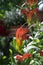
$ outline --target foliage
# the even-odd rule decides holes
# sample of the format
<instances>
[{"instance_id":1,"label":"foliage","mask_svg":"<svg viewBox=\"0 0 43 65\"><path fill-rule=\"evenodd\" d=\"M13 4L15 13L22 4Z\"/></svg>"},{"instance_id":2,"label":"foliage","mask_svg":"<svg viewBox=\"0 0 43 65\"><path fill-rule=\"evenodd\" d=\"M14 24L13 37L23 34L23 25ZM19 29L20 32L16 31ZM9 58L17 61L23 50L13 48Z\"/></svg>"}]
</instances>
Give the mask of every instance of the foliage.
<instances>
[{"instance_id":1,"label":"foliage","mask_svg":"<svg viewBox=\"0 0 43 65\"><path fill-rule=\"evenodd\" d=\"M12 10L11 8L11 11L6 11L4 17L4 22L5 20L4 24L9 27L10 26L22 25L23 24L26 22L25 17L25 16L21 13L20 8L19 8L15 6Z\"/></svg>"},{"instance_id":2,"label":"foliage","mask_svg":"<svg viewBox=\"0 0 43 65\"><path fill-rule=\"evenodd\" d=\"M16 6L13 10L12 8L11 11L6 11L7 13L7 15L4 17L6 21L5 20L5 25L9 25L7 26L12 25L12 20L16 20L16 13L17 15L18 16L18 11L22 12L20 13L23 15L25 15L24 19L26 16L26 21L25 24L24 21L22 21L24 24L19 28L17 29L16 33L16 37L12 37L11 35L4 37L6 36L2 37L4 36L0 36L0 65L25 65L23 64L28 65L43 65L43 22L40 22L37 17L37 13L38 9L37 10L38 5L37 7L38 3L37 0L26 0L26 2L24 2L24 4L20 6L20 11L19 9L19 7L16 11ZM24 25L27 24L28 24L27 27L24 28ZM17 17L19 18L18 19L20 20L22 18ZM12 17L15 16L15 19ZM10 23L9 20L8 19L10 19ZM13 0L10 1L12 2ZM18 41L19 38L19 43ZM19 44L20 41L20 46ZM2 0L4 1L6 0ZM27 37L28 35L28 39ZM8 15L8 18L7 16ZM14 25L14 22L13 23Z\"/></svg>"},{"instance_id":3,"label":"foliage","mask_svg":"<svg viewBox=\"0 0 43 65\"><path fill-rule=\"evenodd\" d=\"M17 5L21 5L25 0L21 0L23 1L19 0L15 1L17 0L0 0L0 18L3 18L4 16L5 11L8 11L12 9L13 7Z\"/></svg>"}]
</instances>

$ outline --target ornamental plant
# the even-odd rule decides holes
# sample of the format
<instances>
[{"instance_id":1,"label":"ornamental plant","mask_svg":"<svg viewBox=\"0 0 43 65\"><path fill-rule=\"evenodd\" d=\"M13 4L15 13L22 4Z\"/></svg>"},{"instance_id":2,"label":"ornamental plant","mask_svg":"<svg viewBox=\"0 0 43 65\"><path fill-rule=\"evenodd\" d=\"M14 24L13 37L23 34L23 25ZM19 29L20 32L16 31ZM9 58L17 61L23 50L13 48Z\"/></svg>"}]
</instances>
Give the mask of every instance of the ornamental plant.
<instances>
[{"instance_id":1,"label":"ornamental plant","mask_svg":"<svg viewBox=\"0 0 43 65\"><path fill-rule=\"evenodd\" d=\"M26 2L25 3L21 5L20 10L21 14L25 15L26 19L26 21L23 25L19 26L21 27L17 29L16 32L16 37L11 37L9 34L9 37L0 37L0 41L1 39L0 44L0 64L3 65L25 65L23 64L28 65L43 65L43 21L40 22L37 17L37 12L39 11L38 8L38 0L26 0ZM25 24L28 24L27 27L24 27Z\"/></svg>"}]
</instances>

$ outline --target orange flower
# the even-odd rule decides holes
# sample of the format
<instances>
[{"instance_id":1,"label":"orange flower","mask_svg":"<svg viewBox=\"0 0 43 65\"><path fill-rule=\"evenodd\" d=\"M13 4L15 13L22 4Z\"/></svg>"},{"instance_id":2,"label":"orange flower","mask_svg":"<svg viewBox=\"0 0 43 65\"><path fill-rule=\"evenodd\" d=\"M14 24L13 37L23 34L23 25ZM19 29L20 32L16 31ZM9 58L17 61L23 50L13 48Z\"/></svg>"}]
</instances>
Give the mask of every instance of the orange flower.
<instances>
[{"instance_id":1,"label":"orange flower","mask_svg":"<svg viewBox=\"0 0 43 65\"><path fill-rule=\"evenodd\" d=\"M16 38L17 38L21 37L29 31L28 28L23 28L21 27L17 29L16 34Z\"/></svg>"},{"instance_id":2,"label":"orange flower","mask_svg":"<svg viewBox=\"0 0 43 65\"><path fill-rule=\"evenodd\" d=\"M27 11L24 9L21 10L22 13L26 15L27 19L30 18L28 19L32 20L32 18L34 14L34 13L38 12L38 9L36 8L32 10L28 9L28 11Z\"/></svg>"},{"instance_id":3,"label":"orange flower","mask_svg":"<svg viewBox=\"0 0 43 65\"><path fill-rule=\"evenodd\" d=\"M26 15L26 18L29 13L29 12L24 9L21 9L21 12Z\"/></svg>"},{"instance_id":4,"label":"orange flower","mask_svg":"<svg viewBox=\"0 0 43 65\"><path fill-rule=\"evenodd\" d=\"M18 55L17 54L16 59L20 61L24 61L25 59L33 57L32 56L32 54L28 53L24 54L22 55L24 56Z\"/></svg>"},{"instance_id":5,"label":"orange flower","mask_svg":"<svg viewBox=\"0 0 43 65\"><path fill-rule=\"evenodd\" d=\"M31 21L32 19L32 18L34 14L34 13L38 12L38 9L36 8L32 10L31 10L27 16L27 19L28 17Z\"/></svg>"},{"instance_id":6,"label":"orange flower","mask_svg":"<svg viewBox=\"0 0 43 65\"><path fill-rule=\"evenodd\" d=\"M36 5L38 2L38 0L27 0L27 5L29 3L31 5Z\"/></svg>"},{"instance_id":7,"label":"orange flower","mask_svg":"<svg viewBox=\"0 0 43 65\"><path fill-rule=\"evenodd\" d=\"M28 15L27 16L27 20L29 18L31 20L34 13L32 12L34 11L30 11Z\"/></svg>"},{"instance_id":8,"label":"orange flower","mask_svg":"<svg viewBox=\"0 0 43 65\"><path fill-rule=\"evenodd\" d=\"M25 53L27 54L23 54L22 60L24 61L26 58L31 58L33 56L29 53Z\"/></svg>"},{"instance_id":9,"label":"orange flower","mask_svg":"<svg viewBox=\"0 0 43 65\"><path fill-rule=\"evenodd\" d=\"M16 41L19 46L21 45L23 40L24 40L29 36L27 35L28 36L24 35L29 31L28 28L23 28L21 27L17 29L16 34ZM26 37L26 38L25 39L25 37Z\"/></svg>"}]
</instances>

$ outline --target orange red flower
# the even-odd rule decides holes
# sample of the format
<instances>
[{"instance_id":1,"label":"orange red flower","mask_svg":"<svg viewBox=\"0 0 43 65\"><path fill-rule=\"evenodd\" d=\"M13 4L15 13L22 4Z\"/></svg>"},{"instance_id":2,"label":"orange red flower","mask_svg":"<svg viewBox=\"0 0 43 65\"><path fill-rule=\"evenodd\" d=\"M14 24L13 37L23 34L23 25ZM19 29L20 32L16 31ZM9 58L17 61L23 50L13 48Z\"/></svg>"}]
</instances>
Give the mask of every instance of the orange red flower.
<instances>
[{"instance_id":1,"label":"orange red flower","mask_svg":"<svg viewBox=\"0 0 43 65\"><path fill-rule=\"evenodd\" d=\"M28 17L31 21L32 19L32 18L34 14L34 13L38 12L38 9L36 8L32 10L31 10L27 16L27 19Z\"/></svg>"},{"instance_id":2,"label":"orange red flower","mask_svg":"<svg viewBox=\"0 0 43 65\"><path fill-rule=\"evenodd\" d=\"M23 28L21 27L17 29L16 34L16 41L19 46L21 45L23 40L24 40L26 39L30 36L25 34L28 33L29 29L27 28Z\"/></svg>"},{"instance_id":3,"label":"orange red flower","mask_svg":"<svg viewBox=\"0 0 43 65\"><path fill-rule=\"evenodd\" d=\"M34 13L38 12L38 9L36 8L32 10L28 9L28 11L24 10L26 9L21 9L21 12L26 15L27 19L30 18L28 19L32 20L32 18L34 14Z\"/></svg>"},{"instance_id":4,"label":"orange red flower","mask_svg":"<svg viewBox=\"0 0 43 65\"><path fill-rule=\"evenodd\" d=\"M23 55L22 59L23 61L27 58L31 58L32 56L32 54L28 53L24 54Z\"/></svg>"},{"instance_id":5,"label":"orange red flower","mask_svg":"<svg viewBox=\"0 0 43 65\"><path fill-rule=\"evenodd\" d=\"M38 3L38 0L27 0L27 3L31 4L29 5L34 5Z\"/></svg>"},{"instance_id":6,"label":"orange red flower","mask_svg":"<svg viewBox=\"0 0 43 65\"><path fill-rule=\"evenodd\" d=\"M30 9L28 6L28 10L26 10L22 8L21 11L22 13L26 15L27 18L28 13L29 15Z\"/></svg>"},{"instance_id":7,"label":"orange red flower","mask_svg":"<svg viewBox=\"0 0 43 65\"><path fill-rule=\"evenodd\" d=\"M25 59L33 57L31 56L33 55L29 53L25 53L27 54L23 54L21 57L21 55L17 55L16 58L16 59L20 61L24 61Z\"/></svg>"}]
</instances>

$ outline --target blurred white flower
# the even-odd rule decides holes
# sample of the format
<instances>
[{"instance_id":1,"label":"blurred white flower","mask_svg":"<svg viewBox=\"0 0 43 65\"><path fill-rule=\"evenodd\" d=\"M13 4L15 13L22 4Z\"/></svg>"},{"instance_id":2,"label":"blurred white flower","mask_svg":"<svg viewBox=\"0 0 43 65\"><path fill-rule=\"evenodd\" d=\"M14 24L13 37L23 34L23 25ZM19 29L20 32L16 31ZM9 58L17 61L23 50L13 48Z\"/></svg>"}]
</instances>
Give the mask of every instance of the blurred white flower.
<instances>
[{"instance_id":1,"label":"blurred white flower","mask_svg":"<svg viewBox=\"0 0 43 65\"><path fill-rule=\"evenodd\" d=\"M39 10L42 11L43 11L43 3L39 5Z\"/></svg>"},{"instance_id":2,"label":"blurred white flower","mask_svg":"<svg viewBox=\"0 0 43 65\"><path fill-rule=\"evenodd\" d=\"M30 65L34 63L34 60L31 60L30 63Z\"/></svg>"},{"instance_id":3,"label":"blurred white flower","mask_svg":"<svg viewBox=\"0 0 43 65\"><path fill-rule=\"evenodd\" d=\"M13 37L13 39L16 39L16 37Z\"/></svg>"},{"instance_id":4,"label":"blurred white flower","mask_svg":"<svg viewBox=\"0 0 43 65\"><path fill-rule=\"evenodd\" d=\"M27 53L28 52L27 48L25 48L23 49L24 53Z\"/></svg>"},{"instance_id":5,"label":"blurred white flower","mask_svg":"<svg viewBox=\"0 0 43 65\"><path fill-rule=\"evenodd\" d=\"M42 0L37 4L40 5L43 1Z\"/></svg>"},{"instance_id":6,"label":"blurred white flower","mask_svg":"<svg viewBox=\"0 0 43 65\"><path fill-rule=\"evenodd\" d=\"M28 37L32 40L33 40L33 37L31 36Z\"/></svg>"},{"instance_id":7,"label":"blurred white flower","mask_svg":"<svg viewBox=\"0 0 43 65\"><path fill-rule=\"evenodd\" d=\"M3 52L0 52L0 56L3 56L4 55Z\"/></svg>"},{"instance_id":8,"label":"blurred white flower","mask_svg":"<svg viewBox=\"0 0 43 65\"><path fill-rule=\"evenodd\" d=\"M43 24L43 21L40 23Z\"/></svg>"}]
</instances>

